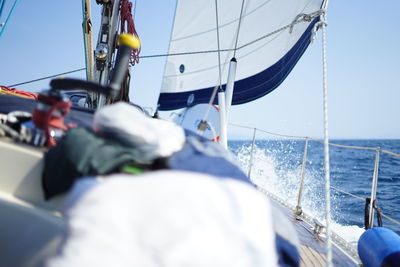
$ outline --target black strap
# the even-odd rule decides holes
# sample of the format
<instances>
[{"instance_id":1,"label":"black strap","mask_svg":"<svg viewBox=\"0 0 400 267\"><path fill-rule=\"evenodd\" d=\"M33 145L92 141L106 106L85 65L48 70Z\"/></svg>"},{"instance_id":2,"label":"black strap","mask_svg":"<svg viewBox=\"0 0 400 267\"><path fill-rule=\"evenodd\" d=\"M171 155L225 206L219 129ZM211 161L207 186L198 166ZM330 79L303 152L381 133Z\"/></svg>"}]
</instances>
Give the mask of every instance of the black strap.
<instances>
[{"instance_id":1,"label":"black strap","mask_svg":"<svg viewBox=\"0 0 400 267\"><path fill-rule=\"evenodd\" d=\"M364 225L366 230L370 229L371 227L371 225L369 225L369 207L371 203L371 198L366 198L364 210ZM373 202L373 208L376 212L377 215L378 227L382 227L383 226L382 217L382 213L381 209L376 205L377 201L376 198Z\"/></svg>"}]
</instances>

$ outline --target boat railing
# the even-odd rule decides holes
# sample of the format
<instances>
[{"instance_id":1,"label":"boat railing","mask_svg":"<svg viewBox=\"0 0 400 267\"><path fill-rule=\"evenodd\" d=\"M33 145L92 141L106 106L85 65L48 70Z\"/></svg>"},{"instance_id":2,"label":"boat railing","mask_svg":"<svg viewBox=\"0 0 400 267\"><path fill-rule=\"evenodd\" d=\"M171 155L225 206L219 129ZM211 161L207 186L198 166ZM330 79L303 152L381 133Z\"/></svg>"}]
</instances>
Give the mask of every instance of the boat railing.
<instances>
[{"instance_id":1,"label":"boat railing","mask_svg":"<svg viewBox=\"0 0 400 267\"><path fill-rule=\"evenodd\" d=\"M368 216L365 214L368 220L368 225L366 222L366 228L372 228L374 223L374 216L375 210L378 210L375 204L376 202L376 195L377 191L380 156L383 153L395 157L400 158L400 154L390 151L382 149L379 147L365 147L332 143L328 143L331 146L351 149L375 151L375 156L373 176L372 181L370 199L362 197L346 191L335 186L330 185L330 188L342 194L364 202L370 202L369 207ZM262 129L231 123L228 125L232 126L252 130L253 134L251 145L248 174L249 179L252 172L254 158L255 144L257 132L268 134L274 136L286 138L303 140L305 141L298 189L297 196L297 203L294 209L294 213L298 216L302 214L302 201L307 158L309 142L312 141L324 144L322 140L316 139L304 136L298 136L282 134L266 131ZM400 221L397 220L385 214L379 209L379 215L395 224L400 225Z\"/></svg>"}]
</instances>

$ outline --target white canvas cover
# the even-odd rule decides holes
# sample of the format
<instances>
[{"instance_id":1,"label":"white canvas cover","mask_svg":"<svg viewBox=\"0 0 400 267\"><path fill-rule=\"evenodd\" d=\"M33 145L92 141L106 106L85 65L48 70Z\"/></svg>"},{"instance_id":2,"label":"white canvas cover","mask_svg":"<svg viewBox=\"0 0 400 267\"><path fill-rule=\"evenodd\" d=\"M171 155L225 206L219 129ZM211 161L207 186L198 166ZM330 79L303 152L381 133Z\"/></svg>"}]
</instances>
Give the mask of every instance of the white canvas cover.
<instances>
[{"instance_id":1,"label":"white canvas cover","mask_svg":"<svg viewBox=\"0 0 400 267\"><path fill-rule=\"evenodd\" d=\"M149 160L153 160L159 157L166 157L182 149L185 141L185 134L183 128L171 122L150 117L136 107L124 102L118 102L114 104L106 106L96 111L93 121L93 130L101 136L111 139L113 139L126 146L131 147L142 152L142 158Z\"/></svg>"},{"instance_id":2,"label":"white canvas cover","mask_svg":"<svg viewBox=\"0 0 400 267\"><path fill-rule=\"evenodd\" d=\"M58 256L48 261L47 267L91 266L190 267L194 266L221 267L238 267L277 266L277 258L275 246L275 234L272 227L271 208L269 202L264 195L251 186L231 179L220 179L206 175L179 171L160 171L134 177L130 175L115 175L108 177L101 183L96 183L94 179L80 180L72 191L65 213L68 228Z\"/></svg>"}]
</instances>

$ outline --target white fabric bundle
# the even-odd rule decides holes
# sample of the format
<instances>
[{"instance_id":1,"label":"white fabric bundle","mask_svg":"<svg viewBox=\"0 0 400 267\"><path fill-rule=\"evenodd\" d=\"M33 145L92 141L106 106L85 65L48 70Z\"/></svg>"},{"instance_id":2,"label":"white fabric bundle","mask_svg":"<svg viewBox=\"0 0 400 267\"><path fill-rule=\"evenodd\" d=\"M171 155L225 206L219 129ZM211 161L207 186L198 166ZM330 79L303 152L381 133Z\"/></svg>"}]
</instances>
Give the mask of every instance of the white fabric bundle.
<instances>
[{"instance_id":1,"label":"white fabric bundle","mask_svg":"<svg viewBox=\"0 0 400 267\"><path fill-rule=\"evenodd\" d=\"M92 186L90 181L84 179L76 184L68 202L65 212L68 228L65 239L58 255L47 262L48 267L110 266L167 267L224 267L256 267L277 266L277 258L275 246L275 235L272 228L270 204L266 197L249 185L230 179L221 180L207 175L174 171L160 171L134 177L127 175L114 175Z\"/></svg>"},{"instance_id":2,"label":"white fabric bundle","mask_svg":"<svg viewBox=\"0 0 400 267\"><path fill-rule=\"evenodd\" d=\"M146 158L153 159L159 157L165 157L169 156L173 153L178 151L183 147L185 140L185 135L183 129L171 122L158 119L154 119L146 115L136 107L123 102L118 103L106 106L98 110L95 114L93 124L93 128L95 132L107 138L116 140L124 145L129 146L142 151Z\"/></svg>"}]
</instances>

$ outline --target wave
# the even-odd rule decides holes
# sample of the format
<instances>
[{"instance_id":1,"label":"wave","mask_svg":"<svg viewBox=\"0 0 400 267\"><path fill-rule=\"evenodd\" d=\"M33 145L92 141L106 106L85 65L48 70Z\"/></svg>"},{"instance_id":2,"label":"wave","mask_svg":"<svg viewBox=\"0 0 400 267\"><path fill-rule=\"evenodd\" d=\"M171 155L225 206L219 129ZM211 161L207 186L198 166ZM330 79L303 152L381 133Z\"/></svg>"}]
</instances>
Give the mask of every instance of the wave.
<instances>
[{"instance_id":1,"label":"wave","mask_svg":"<svg viewBox=\"0 0 400 267\"><path fill-rule=\"evenodd\" d=\"M293 151L292 149L286 149L282 152L272 148L261 147L257 144L254 148L252 164L250 162L251 146L247 144L231 147L241 165L243 170L248 173L251 164L251 179L254 184L263 189L277 196L291 205L296 206L298 196L301 173L301 161L302 155ZM303 211L322 222L325 221L324 175L319 165L313 167L312 162L308 162L308 167L305 172L304 177L304 185L301 204ZM341 202L341 196L337 194L332 194L332 217L333 221L332 226L333 231L355 247L360 236L365 230L358 225L344 224L341 219L346 215L341 213L341 206L336 204Z\"/></svg>"}]
</instances>

